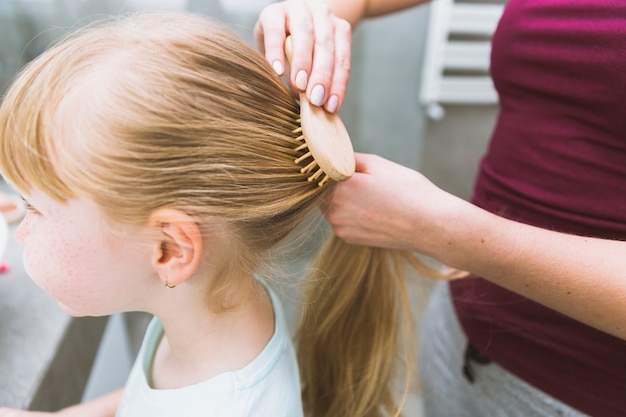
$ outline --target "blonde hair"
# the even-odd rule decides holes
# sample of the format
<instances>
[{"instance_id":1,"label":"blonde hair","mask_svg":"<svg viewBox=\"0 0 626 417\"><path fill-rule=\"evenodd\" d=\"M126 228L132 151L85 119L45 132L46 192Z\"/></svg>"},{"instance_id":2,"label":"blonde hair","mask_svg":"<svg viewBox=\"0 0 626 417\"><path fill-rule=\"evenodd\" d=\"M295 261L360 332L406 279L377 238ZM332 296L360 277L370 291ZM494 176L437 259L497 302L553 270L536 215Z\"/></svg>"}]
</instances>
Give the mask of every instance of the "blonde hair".
<instances>
[{"instance_id":1,"label":"blonde hair","mask_svg":"<svg viewBox=\"0 0 626 417\"><path fill-rule=\"evenodd\" d=\"M19 190L40 189L59 202L75 196L93 201L113 220L132 225L143 225L153 211L163 207L178 208L196 217L200 224L220 221L232 233L237 255L232 268L253 268L315 208L333 185L320 186L307 180L293 161L301 152L295 150L294 140L299 108L292 95L261 55L221 25L191 14L151 13L130 16L77 31L31 62L14 82L0 108L0 165L3 176ZM333 238L321 256L311 281L312 293L299 333L299 353L307 414L314 417L378 416L388 411L397 412L390 389L394 359L401 350L401 318L407 319L408 302L401 272L404 261L395 252L353 247ZM223 296L232 284L223 278Z\"/></svg>"}]
</instances>

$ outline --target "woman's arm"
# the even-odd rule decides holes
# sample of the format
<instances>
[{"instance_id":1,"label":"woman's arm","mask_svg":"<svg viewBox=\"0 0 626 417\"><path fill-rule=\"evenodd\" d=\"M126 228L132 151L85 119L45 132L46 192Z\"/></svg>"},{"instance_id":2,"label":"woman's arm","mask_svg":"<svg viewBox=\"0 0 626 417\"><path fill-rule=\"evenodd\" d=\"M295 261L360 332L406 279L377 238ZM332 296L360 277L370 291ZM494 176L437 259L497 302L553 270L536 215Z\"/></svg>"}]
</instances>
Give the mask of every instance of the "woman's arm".
<instances>
[{"instance_id":1,"label":"woman's arm","mask_svg":"<svg viewBox=\"0 0 626 417\"><path fill-rule=\"evenodd\" d=\"M363 18L383 15L418 5L426 0L289 0L272 4L263 9L255 26L254 35L257 46L279 75L283 75L287 70L284 53L284 43L286 36L291 35L293 42L293 54L289 79L293 88L300 91L305 91L310 101L316 105L324 105L329 112L338 112L344 99L350 71L352 27L358 24Z\"/></svg>"},{"instance_id":2,"label":"woman's arm","mask_svg":"<svg viewBox=\"0 0 626 417\"><path fill-rule=\"evenodd\" d=\"M429 0L323 0L329 6L335 15L346 20L355 26L361 21L366 18L377 17L393 13L413 7L428 1Z\"/></svg>"},{"instance_id":3,"label":"woman's arm","mask_svg":"<svg viewBox=\"0 0 626 417\"><path fill-rule=\"evenodd\" d=\"M438 188L417 172L372 155L357 154L357 174L351 179L336 186L326 214L336 234L350 243L412 250L431 256L452 267L468 271L596 328L626 340L626 242L583 237L550 231L501 218L477 207Z\"/></svg>"}]
</instances>

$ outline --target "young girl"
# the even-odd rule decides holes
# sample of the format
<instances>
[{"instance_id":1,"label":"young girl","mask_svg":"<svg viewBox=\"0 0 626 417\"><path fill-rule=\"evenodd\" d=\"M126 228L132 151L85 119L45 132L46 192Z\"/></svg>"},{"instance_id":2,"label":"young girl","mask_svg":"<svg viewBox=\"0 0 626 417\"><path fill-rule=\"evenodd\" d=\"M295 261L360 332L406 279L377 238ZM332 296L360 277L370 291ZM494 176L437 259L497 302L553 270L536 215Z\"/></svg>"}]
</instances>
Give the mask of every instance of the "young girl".
<instances>
[{"instance_id":1,"label":"young girl","mask_svg":"<svg viewBox=\"0 0 626 417\"><path fill-rule=\"evenodd\" d=\"M277 277L257 277L256 272L277 245L320 204L333 185L310 182L293 161L303 152L294 150L299 106L270 66L248 45L217 24L195 15L155 13L131 16L76 32L28 65L14 83L0 108L1 173L29 202L29 213L17 231L28 274L70 314L98 316L126 311L145 311L155 315L124 390L59 412L64 416L247 416L296 417L302 414L300 375L280 304L266 283ZM377 416L385 409L396 412L391 387L393 363L401 350L399 328L410 323L408 309L398 255L372 249L351 247L333 239L321 257L314 277L310 278L311 299L299 333L301 369L306 409L311 416ZM0 415L32 415L4 409Z\"/></svg>"}]
</instances>

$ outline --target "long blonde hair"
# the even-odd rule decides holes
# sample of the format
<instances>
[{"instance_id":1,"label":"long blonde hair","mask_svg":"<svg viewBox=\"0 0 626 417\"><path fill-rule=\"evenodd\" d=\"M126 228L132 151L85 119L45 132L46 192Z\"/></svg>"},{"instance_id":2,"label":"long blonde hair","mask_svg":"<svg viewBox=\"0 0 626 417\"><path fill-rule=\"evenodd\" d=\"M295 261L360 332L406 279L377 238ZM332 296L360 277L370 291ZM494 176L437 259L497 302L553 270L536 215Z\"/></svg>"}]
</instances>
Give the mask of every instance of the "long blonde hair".
<instances>
[{"instance_id":1,"label":"long blonde hair","mask_svg":"<svg viewBox=\"0 0 626 417\"><path fill-rule=\"evenodd\" d=\"M332 187L308 182L293 161L301 153L295 150L293 130L297 127L298 105L278 76L256 51L219 24L191 14L152 13L129 16L74 32L27 66L10 88L0 110L0 166L3 176L19 190L40 189L60 202L76 196L96 202L110 218L123 223L142 225L153 211L163 207L179 208L198 218L200 224L217 220L227 226L238 249L232 268L255 270L263 258L316 208ZM311 291L298 337L306 413L313 417L377 416L397 411L391 390L393 365L404 339L399 329L410 317L402 273L405 258L391 251L352 247L332 237L309 280ZM233 286L225 277L222 296Z\"/></svg>"}]
</instances>

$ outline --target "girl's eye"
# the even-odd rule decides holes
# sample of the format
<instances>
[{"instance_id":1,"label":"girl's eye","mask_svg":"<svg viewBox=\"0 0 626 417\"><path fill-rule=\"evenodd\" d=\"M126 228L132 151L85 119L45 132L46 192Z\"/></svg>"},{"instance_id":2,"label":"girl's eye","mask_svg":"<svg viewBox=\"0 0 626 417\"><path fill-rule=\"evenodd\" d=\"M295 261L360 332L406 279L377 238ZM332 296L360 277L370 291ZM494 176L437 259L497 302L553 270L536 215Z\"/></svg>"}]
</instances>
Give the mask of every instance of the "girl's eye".
<instances>
[{"instance_id":1,"label":"girl's eye","mask_svg":"<svg viewBox=\"0 0 626 417\"><path fill-rule=\"evenodd\" d=\"M25 206L28 211L29 212L35 214L40 214L38 210L26 200L22 198L22 199L24 202Z\"/></svg>"}]
</instances>

